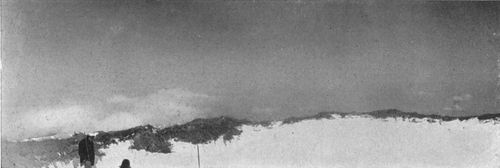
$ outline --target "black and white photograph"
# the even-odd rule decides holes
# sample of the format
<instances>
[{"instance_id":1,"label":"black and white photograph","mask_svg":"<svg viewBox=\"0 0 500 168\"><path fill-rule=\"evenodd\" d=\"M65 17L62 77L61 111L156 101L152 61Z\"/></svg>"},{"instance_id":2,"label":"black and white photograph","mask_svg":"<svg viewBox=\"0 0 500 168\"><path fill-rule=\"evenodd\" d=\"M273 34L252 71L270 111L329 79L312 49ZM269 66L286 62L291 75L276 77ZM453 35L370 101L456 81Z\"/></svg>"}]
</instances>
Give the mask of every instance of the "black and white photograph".
<instances>
[{"instance_id":1,"label":"black and white photograph","mask_svg":"<svg viewBox=\"0 0 500 168\"><path fill-rule=\"evenodd\" d=\"M1 168L500 168L500 1L361 0L0 0Z\"/></svg>"}]
</instances>

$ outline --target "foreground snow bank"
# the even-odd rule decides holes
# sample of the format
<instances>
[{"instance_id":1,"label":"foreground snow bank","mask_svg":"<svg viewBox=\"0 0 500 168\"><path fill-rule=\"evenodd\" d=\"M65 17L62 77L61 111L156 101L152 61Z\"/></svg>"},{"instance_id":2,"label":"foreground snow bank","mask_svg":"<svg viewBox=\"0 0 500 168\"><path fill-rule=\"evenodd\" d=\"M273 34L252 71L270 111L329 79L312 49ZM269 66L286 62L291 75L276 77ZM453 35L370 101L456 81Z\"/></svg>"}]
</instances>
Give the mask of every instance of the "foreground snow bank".
<instances>
[{"instance_id":1,"label":"foreground snow bank","mask_svg":"<svg viewBox=\"0 0 500 168\"><path fill-rule=\"evenodd\" d=\"M243 125L240 129L244 132L237 138L230 142L225 143L221 140L207 144L199 145L201 167L365 167L474 167L495 168L500 167L500 123L491 120L481 121L474 119L463 121L438 122L432 123L419 119L415 122L404 121L403 119L374 119L369 117L357 116L343 118L333 116L336 119L307 120L292 124L275 123L269 127ZM156 168L165 167L198 167L196 145L183 142L173 142L173 153L165 154L133 150L129 149L132 141L126 141L102 150L106 155L100 159L95 167L100 168L118 167L124 158L131 160L132 167ZM73 163L55 163L49 167L73 167Z\"/></svg>"}]
</instances>

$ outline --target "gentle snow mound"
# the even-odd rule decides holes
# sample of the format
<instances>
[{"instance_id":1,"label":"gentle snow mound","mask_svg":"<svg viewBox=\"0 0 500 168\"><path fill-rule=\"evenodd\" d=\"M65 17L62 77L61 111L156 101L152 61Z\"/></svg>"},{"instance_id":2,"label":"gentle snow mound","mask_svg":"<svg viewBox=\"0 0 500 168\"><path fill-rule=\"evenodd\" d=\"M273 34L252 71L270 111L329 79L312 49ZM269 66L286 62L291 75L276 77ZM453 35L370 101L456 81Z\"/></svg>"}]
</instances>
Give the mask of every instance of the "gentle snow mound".
<instances>
[{"instance_id":1,"label":"gentle snow mound","mask_svg":"<svg viewBox=\"0 0 500 168\"><path fill-rule=\"evenodd\" d=\"M269 127L245 125L241 127L242 134L230 142L224 143L222 138L212 143L199 145L200 161L201 167L246 167L409 167L440 167L458 168L462 167L495 168L500 166L500 125L495 121L480 121L476 119L461 121L438 122L434 123L426 122L409 122L399 118L387 119L383 120L360 116L354 116L343 118L333 115L334 119L306 120L292 124L275 123ZM123 159L129 159L133 167L161 168L166 167L198 167L197 156L197 146L190 143L172 141L173 147L173 153L165 154L134 150L128 149L133 141L126 141L102 150L107 155L98 160L96 168L118 167ZM73 163L55 163L52 167L73 167Z\"/></svg>"}]
</instances>

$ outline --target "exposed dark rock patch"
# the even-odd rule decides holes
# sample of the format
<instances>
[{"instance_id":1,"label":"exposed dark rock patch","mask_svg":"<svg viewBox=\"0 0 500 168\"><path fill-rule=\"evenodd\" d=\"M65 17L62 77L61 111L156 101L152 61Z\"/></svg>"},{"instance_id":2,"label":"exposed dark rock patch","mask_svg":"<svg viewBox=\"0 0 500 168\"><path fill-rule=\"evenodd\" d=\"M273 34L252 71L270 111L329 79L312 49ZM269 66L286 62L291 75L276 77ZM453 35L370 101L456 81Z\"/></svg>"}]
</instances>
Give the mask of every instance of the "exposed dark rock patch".
<instances>
[{"instance_id":1,"label":"exposed dark rock patch","mask_svg":"<svg viewBox=\"0 0 500 168\"><path fill-rule=\"evenodd\" d=\"M351 113L335 112L321 112L311 116L297 117L291 117L283 120L282 123L283 124L291 124L295 123L305 120L317 119L315 120L324 119L332 119L332 115L335 114L340 115L342 118L350 114Z\"/></svg>"},{"instance_id":2,"label":"exposed dark rock patch","mask_svg":"<svg viewBox=\"0 0 500 168\"><path fill-rule=\"evenodd\" d=\"M185 124L181 125L177 125L163 129L158 131L158 135L159 134L169 139L173 139L178 141L189 142L195 144L206 143L217 140L219 137L223 136L223 141L228 141L232 140L234 136L242 134L238 127L242 125L252 123L247 120L240 120L232 118L226 117L218 117L220 118L202 119L197 119Z\"/></svg>"}]
</instances>

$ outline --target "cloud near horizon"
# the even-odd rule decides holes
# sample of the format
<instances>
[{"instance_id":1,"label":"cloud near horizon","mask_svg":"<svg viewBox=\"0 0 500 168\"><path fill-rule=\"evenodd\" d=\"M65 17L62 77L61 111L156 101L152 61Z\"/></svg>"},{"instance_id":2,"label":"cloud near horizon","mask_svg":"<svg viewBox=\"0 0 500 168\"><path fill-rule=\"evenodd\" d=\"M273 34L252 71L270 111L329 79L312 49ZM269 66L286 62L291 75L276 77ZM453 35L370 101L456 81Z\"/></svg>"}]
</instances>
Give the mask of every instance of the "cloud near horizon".
<instances>
[{"instance_id":1,"label":"cloud near horizon","mask_svg":"<svg viewBox=\"0 0 500 168\"><path fill-rule=\"evenodd\" d=\"M132 98L136 100L129 103L134 107L128 112L140 118L145 123L156 125L163 125L165 126L187 122L196 118L205 117L208 111L210 110L208 105L214 100L214 97L208 95L196 93L182 89L162 89L155 93L141 98Z\"/></svg>"},{"instance_id":2,"label":"cloud near horizon","mask_svg":"<svg viewBox=\"0 0 500 168\"><path fill-rule=\"evenodd\" d=\"M462 107L463 102L465 102L470 100L474 97L470 94L461 94L463 95L453 96L452 98L453 102L452 106L443 108L444 110L449 111L457 112L458 111L462 111L466 110Z\"/></svg>"},{"instance_id":3,"label":"cloud near horizon","mask_svg":"<svg viewBox=\"0 0 500 168\"><path fill-rule=\"evenodd\" d=\"M206 117L210 108L208 105L215 97L199 93L195 93L185 89L176 88L174 89L163 89L143 97L129 97L122 95L115 95L106 100L105 106L127 106L128 108L117 110L105 110L96 107L77 104L71 104L67 103L62 105L39 109L34 109L13 118L15 122L6 129L3 136L9 139L20 139L44 136L51 136L64 137L69 136L76 132L85 132L102 131L119 130L145 124L151 124L161 126L168 126L187 122L196 118Z\"/></svg>"}]
</instances>

